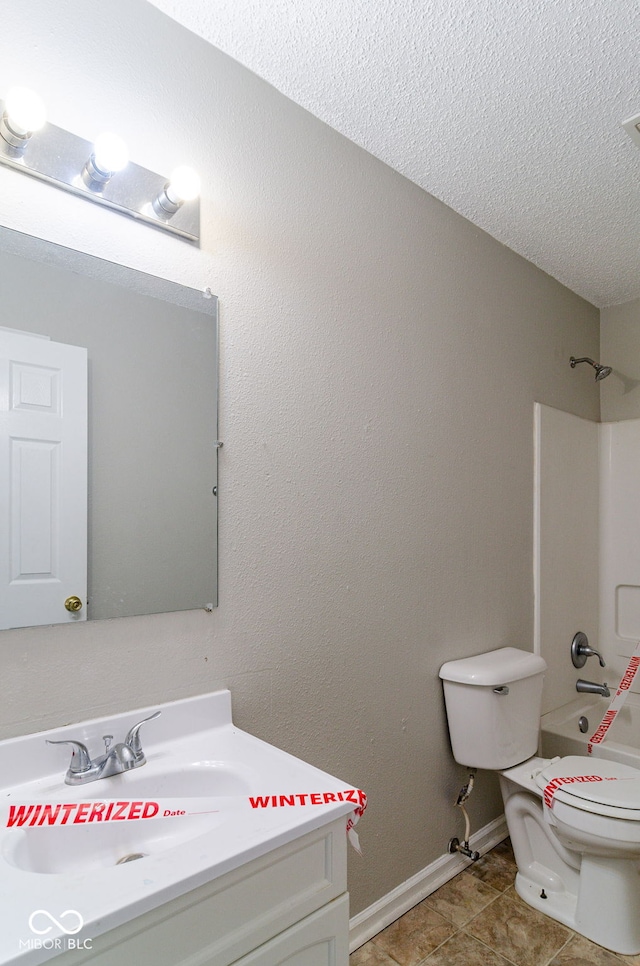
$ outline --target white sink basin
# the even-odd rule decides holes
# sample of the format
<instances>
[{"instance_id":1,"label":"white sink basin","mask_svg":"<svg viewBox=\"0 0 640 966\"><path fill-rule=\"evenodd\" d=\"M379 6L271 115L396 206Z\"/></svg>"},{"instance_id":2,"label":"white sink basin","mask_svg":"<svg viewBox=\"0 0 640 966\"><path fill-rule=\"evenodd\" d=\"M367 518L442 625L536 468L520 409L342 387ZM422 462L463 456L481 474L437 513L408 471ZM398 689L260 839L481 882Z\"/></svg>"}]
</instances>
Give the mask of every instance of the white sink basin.
<instances>
[{"instance_id":1,"label":"white sink basin","mask_svg":"<svg viewBox=\"0 0 640 966\"><path fill-rule=\"evenodd\" d=\"M345 783L233 727L228 690L162 705L162 716L146 724L141 735L147 763L126 773L78 786L64 784L70 753L68 745L48 746L45 739L82 741L94 756L100 753L103 734L112 733L119 741L135 723L159 708L152 707L0 742L0 873L3 925L0 931L0 966L34 966L55 955L55 941L65 942L64 916L70 909L84 925L78 938L95 937L184 894L326 824L352 812L358 803L344 797ZM83 803L113 801L180 802L190 814L128 821L45 826L7 825L9 809L25 803L65 803L79 815ZM47 932L47 944L34 945L29 919L38 910ZM52 917L44 923L43 910Z\"/></svg>"},{"instance_id":2,"label":"white sink basin","mask_svg":"<svg viewBox=\"0 0 640 966\"><path fill-rule=\"evenodd\" d=\"M2 859L24 871L46 874L76 873L127 864L179 846L210 831L234 816L233 805L230 801L228 808L202 811L196 805L194 815L102 824L97 823L51 827L16 828L6 835L2 843ZM87 799L148 800L172 800L185 801L191 798L247 797L251 791L250 774L241 774L241 769L222 762L202 761L171 769L152 761L139 768L107 779L71 788L67 786L62 796L65 802ZM54 800L61 800L58 792Z\"/></svg>"},{"instance_id":3,"label":"white sink basin","mask_svg":"<svg viewBox=\"0 0 640 966\"><path fill-rule=\"evenodd\" d=\"M138 798L207 797L249 795L257 777L253 769L219 761L210 760L199 761L173 768L166 768L150 759L145 766L103 781L77 787L84 798L101 797L108 793L110 797L134 796Z\"/></svg>"}]
</instances>

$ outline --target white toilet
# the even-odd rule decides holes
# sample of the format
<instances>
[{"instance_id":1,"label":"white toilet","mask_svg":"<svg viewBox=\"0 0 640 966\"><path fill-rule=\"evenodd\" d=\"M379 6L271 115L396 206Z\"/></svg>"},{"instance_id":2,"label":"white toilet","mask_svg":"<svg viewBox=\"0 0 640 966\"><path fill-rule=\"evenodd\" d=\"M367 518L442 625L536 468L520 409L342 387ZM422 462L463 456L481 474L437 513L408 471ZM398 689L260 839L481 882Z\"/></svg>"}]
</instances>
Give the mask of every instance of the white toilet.
<instances>
[{"instance_id":1,"label":"white toilet","mask_svg":"<svg viewBox=\"0 0 640 966\"><path fill-rule=\"evenodd\" d=\"M626 955L640 953L640 770L605 759L574 756L550 760L536 757L545 661L537 655L509 647L465 659L447 662L441 669L452 750L456 761L472 769L490 769L499 773L507 823L517 864L516 891L527 903L609 950Z\"/></svg>"}]
</instances>

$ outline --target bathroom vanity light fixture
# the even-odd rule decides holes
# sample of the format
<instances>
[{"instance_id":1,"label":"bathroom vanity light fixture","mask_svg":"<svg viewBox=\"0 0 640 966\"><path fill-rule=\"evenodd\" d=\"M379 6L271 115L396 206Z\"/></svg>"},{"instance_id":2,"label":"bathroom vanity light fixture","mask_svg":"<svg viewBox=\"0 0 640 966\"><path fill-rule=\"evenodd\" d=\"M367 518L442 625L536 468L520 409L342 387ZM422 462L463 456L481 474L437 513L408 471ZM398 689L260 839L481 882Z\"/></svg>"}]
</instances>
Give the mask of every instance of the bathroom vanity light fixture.
<instances>
[{"instance_id":1,"label":"bathroom vanity light fixture","mask_svg":"<svg viewBox=\"0 0 640 966\"><path fill-rule=\"evenodd\" d=\"M24 88L14 88L0 104L0 163L153 226L193 242L199 241L200 206L199 201L200 182L193 169L178 168L169 179L129 161L127 148L121 138L109 132L101 135L92 143L46 121L45 107L38 95Z\"/></svg>"}]
</instances>

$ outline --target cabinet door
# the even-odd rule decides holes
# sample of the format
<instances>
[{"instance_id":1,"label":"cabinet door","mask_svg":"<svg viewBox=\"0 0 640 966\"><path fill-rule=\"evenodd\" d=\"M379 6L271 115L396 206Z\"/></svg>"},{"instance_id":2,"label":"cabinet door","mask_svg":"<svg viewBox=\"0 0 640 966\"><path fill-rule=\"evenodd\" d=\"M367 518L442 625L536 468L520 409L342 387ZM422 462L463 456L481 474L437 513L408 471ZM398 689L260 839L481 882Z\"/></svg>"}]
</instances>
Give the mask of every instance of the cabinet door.
<instances>
[{"instance_id":1,"label":"cabinet door","mask_svg":"<svg viewBox=\"0 0 640 966\"><path fill-rule=\"evenodd\" d=\"M254 860L196 889L157 907L91 939L88 947L63 953L55 959L55 966L130 966L228 966L253 962L254 951L267 951L293 934L293 946L285 945L279 958L264 960L265 964L287 962L289 966L346 966L348 955L348 908L346 890L346 844L345 825L342 817ZM330 909L330 915L308 942L295 938L301 923L315 923L316 916L325 914ZM88 924L83 935L91 932Z\"/></svg>"},{"instance_id":2,"label":"cabinet door","mask_svg":"<svg viewBox=\"0 0 640 966\"><path fill-rule=\"evenodd\" d=\"M236 962L235 966L347 966L349 958L349 912L348 895L345 894L296 924Z\"/></svg>"}]
</instances>

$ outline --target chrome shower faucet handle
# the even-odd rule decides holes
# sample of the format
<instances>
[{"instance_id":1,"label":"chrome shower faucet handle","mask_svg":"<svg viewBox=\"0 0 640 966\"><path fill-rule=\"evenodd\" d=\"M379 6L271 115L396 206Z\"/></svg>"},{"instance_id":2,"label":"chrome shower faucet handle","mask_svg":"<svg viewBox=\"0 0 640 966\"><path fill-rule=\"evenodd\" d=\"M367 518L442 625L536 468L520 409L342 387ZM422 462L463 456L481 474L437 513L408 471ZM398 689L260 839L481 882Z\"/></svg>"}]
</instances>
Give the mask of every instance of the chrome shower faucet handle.
<instances>
[{"instance_id":1,"label":"chrome shower faucet handle","mask_svg":"<svg viewBox=\"0 0 640 966\"><path fill-rule=\"evenodd\" d=\"M589 645L588 638L584 632L578 631L574 636L571 645L571 657L574 667L579 669L585 666L588 657L595 656L598 658L601 667L606 667L605 662L600 653Z\"/></svg>"}]
</instances>

